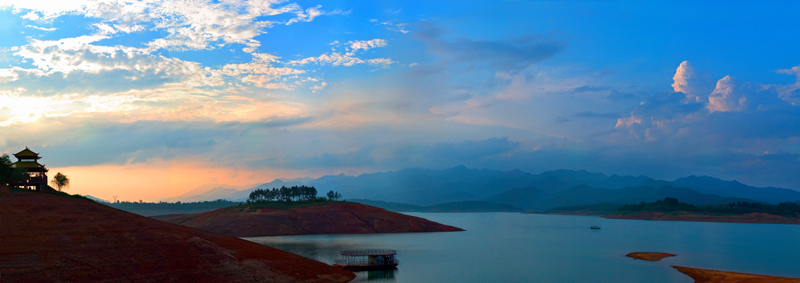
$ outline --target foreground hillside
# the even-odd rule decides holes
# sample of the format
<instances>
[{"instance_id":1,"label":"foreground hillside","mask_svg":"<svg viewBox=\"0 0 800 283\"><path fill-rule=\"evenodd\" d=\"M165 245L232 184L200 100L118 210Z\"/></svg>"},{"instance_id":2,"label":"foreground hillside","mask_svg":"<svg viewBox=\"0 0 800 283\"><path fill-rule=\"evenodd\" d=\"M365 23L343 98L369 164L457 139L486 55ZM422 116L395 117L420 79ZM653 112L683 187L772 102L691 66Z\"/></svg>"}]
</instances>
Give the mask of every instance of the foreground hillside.
<instances>
[{"instance_id":1,"label":"foreground hillside","mask_svg":"<svg viewBox=\"0 0 800 283\"><path fill-rule=\"evenodd\" d=\"M316 234L354 234L463 231L459 228L441 224L421 218L388 211L380 208L351 202L331 202L321 204L287 209L247 206L220 209L208 212L195 214L156 216L152 218L190 227L238 237Z\"/></svg>"},{"instance_id":2,"label":"foreground hillside","mask_svg":"<svg viewBox=\"0 0 800 283\"><path fill-rule=\"evenodd\" d=\"M85 199L31 192L11 192L6 188L0 188L0 219L2 226L0 232L0 281L5 282L206 282L346 282L354 278L353 273L296 255L236 238L176 225L117 210Z\"/></svg>"}]
</instances>

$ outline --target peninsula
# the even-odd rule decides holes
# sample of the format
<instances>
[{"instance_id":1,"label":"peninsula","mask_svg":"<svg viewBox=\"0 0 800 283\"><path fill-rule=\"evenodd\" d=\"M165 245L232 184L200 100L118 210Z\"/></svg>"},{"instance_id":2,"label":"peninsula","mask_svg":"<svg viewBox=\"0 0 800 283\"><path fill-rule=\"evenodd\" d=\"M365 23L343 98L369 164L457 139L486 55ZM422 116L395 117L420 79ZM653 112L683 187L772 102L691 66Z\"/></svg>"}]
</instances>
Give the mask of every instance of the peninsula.
<instances>
[{"instance_id":1,"label":"peninsula","mask_svg":"<svg viewBox=\"0 0 800 283\"><path fill-rule=\"evenodd\" d=\"M732 272L711 270L677 266L671 266L675 269L689 276L695 280L695 283L727 283L731 282L750 283L800 283L800 278L775 277L775 276L760 275Z\"/></svg>"},{"instance_id":2,"label":"peninsula","mask_svg":"<svg viewBox=\"0 0 800 283\"><path fill-rule=\"evenodd\" d=\"M353 273L293 254L233 237L163 222L108 207L79 196L71 196L61 192L49 193L0 186L0 217L2 221L0 253L0 272L3 282L115 282L120 281L155 282L347 282L356 277Z\"/></svg>"},{"instance_id":3,"label":"peninsula","mask_svg":"<svg viewBox=\"0 0 800 283\"><path fill-rule=\"evenodd\" d=\"M380 208L358 203L335 201L337 202L302 203L293 205L277 203L253 203L196 214L154 216L155 219L190 227L238 237L319 234L359 234L425 232L442 232L463 231L463 229L438 223L421 218L393 212Z\"/></svg>"}]
</instances>

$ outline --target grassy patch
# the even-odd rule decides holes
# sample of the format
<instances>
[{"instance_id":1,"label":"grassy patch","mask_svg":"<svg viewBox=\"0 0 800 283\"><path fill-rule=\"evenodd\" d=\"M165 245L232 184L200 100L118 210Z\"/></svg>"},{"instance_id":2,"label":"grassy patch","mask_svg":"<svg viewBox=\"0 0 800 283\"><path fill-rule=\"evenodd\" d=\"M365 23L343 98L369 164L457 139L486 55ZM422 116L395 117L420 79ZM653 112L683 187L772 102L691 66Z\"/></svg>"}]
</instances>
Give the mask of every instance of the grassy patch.
<instances>
[{"instance_id":1,"label":"grassy patch","mask_svg":"<svg viewBox=\"0 0 800 283\"><path fill-rule=\"evenodd\" d=\"M62 192L54 191L49 193L53 195L75 198L88 200L94 202L94 200L88 198L77 194L72 195L65 192ZM38 191L21 188L15 187L11 187L9 192L16 193L44 193Z\"/></svg>"}]
</instances>

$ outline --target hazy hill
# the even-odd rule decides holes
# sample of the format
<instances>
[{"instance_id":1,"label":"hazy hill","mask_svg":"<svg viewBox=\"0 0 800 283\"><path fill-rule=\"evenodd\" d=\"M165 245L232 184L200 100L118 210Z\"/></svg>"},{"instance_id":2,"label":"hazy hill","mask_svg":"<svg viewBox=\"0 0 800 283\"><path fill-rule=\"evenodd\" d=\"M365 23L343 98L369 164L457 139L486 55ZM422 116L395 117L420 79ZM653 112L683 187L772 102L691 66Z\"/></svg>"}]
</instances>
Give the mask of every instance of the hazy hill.
<instances>
[{"instance_id":1,"label":"hazy hill","mask_svg":"<svg viewBox=\"0 0 800 283\"><path fill-rule=\"evenodd\" d=\"M421 206L403 203L398 203L381 201L377 201L365 199L353 199L348 201L350 201L382 208L390 211L401 212L511 212L522 211L522 209L511 205L486 201L463 201L442 203L430 206Z\"/></svg>"},{"instance_id":2,"label":"hazy hill","mask_svg":"<svg viewBox=\"0 0 800 283\"><path fill-rule=\"evenodd\" d=\"M364 174L358 176L328 175L315 179L307 179L300 181L287 181L277 180L248 189L236 191L228 191L228 195L211 194L212 190L191 196L193 200L211 200L222 198L237 201L245 200L251 190L258 187L268 188L303 184L316 187L321 195L330 190L339 191L345 199L367 199L426 206L442 203L466 201L487 201L506 204L527 209L549 208L558 206L597 203L605 201L626 202L625 195L631 195L630 201L652 201L656 198L676 197L680 194L692 194L679 188L689 189L702 195L715 195L722 198L738 198L775 204L786 201L800 201L800 192L788 189L752 187L735 181L727 181L705 176L701 177L691 176L671 181L657 180L644 176L622 176L588 172L584 170L562 170L548 171L537 175L518 170L506 171L467 168L462 165L453 168L438 170L411 168L394 171ZM687 201L716 198L695 196ZM660 190L665 187L673 188Z\"/></svg>"},{"instance_id":3,"label":"hazy hill","mask_svg":"<svg viewBox=\"0 0 800 283\"><path fill-rule=\"evenodd\" d=\"M547 194L535 187L531 186L522 188L512 189L490 197L486 198L486 200L498 203L503 203L525 209L534 209L539 207L543 202L549 198Z\"/></svg>"},{"instance_id":4,"label":"hazy hill","mask_svg":"<svg viewBox=\"0 0 800 283\"><path fill-rule=\"evenodd\" d=\"M228 186L216 184L205 185L193 190L177 196L162 199L159 201L168 202L193 202L210 201L220 199L224 199L234 201L243 201L248 198L251 191L260 188L269 188L285 186L289 187L303 185L303 181L307 181L312 178L301 178L303 179L285 180L277 179L271 182L258 185L232 186Z\"/></svg>"},{"instance_id":5,"label":"hazy hill","mask_svg":"<svg viewBox=\"0 0 800 283\"><path fill-rule=\"evenodd\" d=\"M721 196L749 198L770 203L778 203L793 200L800 200L800 192L794 190L770 187L760 188L745 185L737 181L726 181L711 177L705 176L693 176L678 179L670 183L674 186L690 188L704 193L717 194Z\"/></svg>"},{"instance_id":6,"label":"hazy hill","mask_svg":"<svg viewBox=\"0 0 800 283\"><path fill-rule=\"evenodd\" d=\"M693 190L685 188L678 188L666 186L656 188L652 187L630 187L616 190L600 188L594 188L584 185L579 185L561 192L534 208L539 209L547 209L556 207L586 205L601 203L626 204L644 202L650 202L669 197L678 198L688 203L701 205L708 204L725 204L737 201L743 201L754 202L753 200L741 198L725 198L715 195L703 194Z\"/></svg>"}]
</instances>

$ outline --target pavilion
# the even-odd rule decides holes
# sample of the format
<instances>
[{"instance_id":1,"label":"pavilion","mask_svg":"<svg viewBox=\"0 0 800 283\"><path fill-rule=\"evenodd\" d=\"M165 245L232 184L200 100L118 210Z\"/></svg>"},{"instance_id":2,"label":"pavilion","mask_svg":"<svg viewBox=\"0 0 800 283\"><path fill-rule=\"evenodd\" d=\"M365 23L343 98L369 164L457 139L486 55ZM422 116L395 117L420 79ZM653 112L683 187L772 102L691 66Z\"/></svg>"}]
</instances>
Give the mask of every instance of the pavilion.
<instances>
[{"instance_id":1,"label":"pavilion","mask_svg":"<svg viewBox=\"0 0 800 283\"><path fill-rule=\"evenodd\" d=\"M25 169L27 178L17 181L8 183L11 186L22 187L28 189L32 189L38 191L44 191L48 188L47 175L48 169L37 161L41 158L38 153L33 152L27 147L25 149L13 155L19 160L11 166L18 168Z\"/></svg>"}]
</instances>

